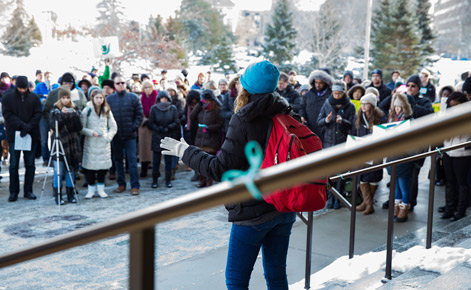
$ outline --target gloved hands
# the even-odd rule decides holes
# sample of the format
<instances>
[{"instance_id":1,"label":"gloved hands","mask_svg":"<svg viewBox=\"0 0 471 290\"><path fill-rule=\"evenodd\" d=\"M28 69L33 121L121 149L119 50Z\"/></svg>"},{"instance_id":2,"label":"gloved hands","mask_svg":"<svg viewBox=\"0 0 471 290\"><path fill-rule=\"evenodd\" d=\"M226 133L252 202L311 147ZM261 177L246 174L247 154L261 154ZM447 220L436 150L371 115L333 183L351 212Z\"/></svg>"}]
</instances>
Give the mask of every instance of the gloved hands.
<instances>
[{"instance_id":1,"label":"gloved hands","mask_svg":"<svg viewBox=\"0 0 471 290\"><path fill-rule=\"evenodd\" d=\"M163 155L168 155L177 156L181 158L184 154L185 151L189 146L182 137L179 142L178 140L168 137L163 138L161 141L160 147L167 150L163 151L162 152Z\"/></svg>"},{"instance_id":2,"label":"gloved hands","mask_svg":"<svg viewBox=\"0 0 471 290\"><path fill-rule=\"evenodd\" d=\"M24 124L23 124L20 134L21 137L23 137L27 135L31 131L32 127L32 126L26 123Z\"/></svg>"}]
</instances>

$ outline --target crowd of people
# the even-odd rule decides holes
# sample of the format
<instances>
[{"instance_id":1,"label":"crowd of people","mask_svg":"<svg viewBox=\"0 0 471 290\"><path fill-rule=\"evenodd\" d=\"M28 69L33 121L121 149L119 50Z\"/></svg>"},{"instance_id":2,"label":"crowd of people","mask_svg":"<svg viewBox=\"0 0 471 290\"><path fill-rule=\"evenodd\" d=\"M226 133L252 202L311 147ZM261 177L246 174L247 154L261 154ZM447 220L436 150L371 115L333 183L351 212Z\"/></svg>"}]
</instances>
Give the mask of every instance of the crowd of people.
<instances>
[{"instance_id":1,"label":"crowd of people","mask_svg":"<svg viewBox=\"0 0 471 290\"><path fill-rule=\"evenodd\" d=\"M29 81L26 76L10 76L5 71L0 76L2 160L10 165L9 203L17 200L20 190L18 169L21 151L14 148L19 138L31 137L31 150L23 150L25 171L24 198L36 200L33 190L35 158L42 158L45 166L52 166L54 171L52 191L56 204L77 203L75 186L80 172L85 176L86 198L100 197L106 199L105 177L117 181L116 193L126 192L127 184L125 172L129 172L131 195L138 195L141 185L140 181L148 176L148 170L152 169L151 189L159 188L159 178L163 176L165 186L171 189L175 174L180 157L188 171L194 170L192 181L198 182L197 187L211 186L214 181L220 181L223 173L230 169L247 170L248 164L243 150L248 140L256 140L263 145L266 140L270 118L277 114L293 114L322 140L324 148L344 143L349 135L361 137L371 134L375 125L420 118L440 109L440 104L450 108L471 100L471 78L468 74L461 84L442 86L438 95L427 70L410 76L404 81L399 70L393 71L390 82L384 85L382 69L376 69L371 72L371 80L361 80L348 70L341 79L334 77L328 69L316 69L309 75L308 84L299 84L295 70L285 74L267 60L250 65L241 75L232 76L228 74L217 82L211 79L211 73L200 72L192 86L187 78L188 72L184 69L173 79L168 79L166 70L161 71L159 81L146 74L134 74L128 79L111 71L108 63L102 75L95 69L78 80L72 73L66 72L54 84L51 72L36 71L36 81ZM286 258L291 228L295 219L295 213L278 213L275 207L263 201L254 200L226 206L232 226L226 272L226 283L229 289L247 286L258 252L263 244L264 266L267 283L287 289L286 270ZM446 185L446 204L438 210L443 212L442 219L459 220L464 216L470 204L471 162L471 148L465 147L440 155L438 159L437 185ZM405 222L417 204L418 176L424 163L423 159L398 165L396 183L394 215L397 222ZM358 176L362 202L356 208L365 215L374 213L374 196L383 177L383 169ZM471 135L453 137L439 146L449 146L471 141ZM336 209L342 205L331 193L326 207ZM340 193L345 192L345 181L341 180L335 186ZM54 146L59 146L64 154L57 155ZM160 169L162 158L164 171L161 176ZM65 179L65 202L62 188ZM416 152L424 152L430 148L422 148ZM402 157L393 155L389 160ZM389 201L382 205L387 208Z\"/></svg>"}]
</instances>

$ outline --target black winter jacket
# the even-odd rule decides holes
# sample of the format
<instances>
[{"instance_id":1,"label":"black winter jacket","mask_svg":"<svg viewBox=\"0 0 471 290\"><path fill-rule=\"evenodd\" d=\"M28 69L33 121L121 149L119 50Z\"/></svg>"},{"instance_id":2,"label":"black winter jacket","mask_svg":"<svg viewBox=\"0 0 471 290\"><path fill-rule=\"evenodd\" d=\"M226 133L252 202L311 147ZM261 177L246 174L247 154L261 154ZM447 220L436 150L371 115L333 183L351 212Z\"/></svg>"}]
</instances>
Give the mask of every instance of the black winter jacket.
<instances>
[{"instance_id":1,"label":"black winter jacket","mask_svg":"<svg viewBox=\"0 0 471 290\"><path fill-rule=\"evenodd\" d=\"M8 142L14 143L15 139L15 131L22 131L24 128L31 136L33 141L40 141L39 124L42 113L40 100L38 96L28 91L23 96L16 88L3 95L2 104L2 113L4 118L7 137Z\"/></svg>"},{"instance_id":2,"label":"black winter jacket","mask_svg":"<svg viewBox=\"0 0 471 290\"><path fill-rule=\"evenodd\" d=\"M221 142L221 137L220 132L224 124L222 117L220 116L220 112L214 108L210 110L205 109L203 103L199 102L191 113L191 118L192 122L197 123L198 127L197 131L194 145L201 147L206 147L213 148L215 153L220 146ZM200 126L207 126L204 128Z\"/></svg>"},{"instance_id":3,"label":"black winter jacket","mask_svg":"<svg viewBox=\"0 0 471 290\"><path fill-rule=\"evenodd\" d=\"M374 86L372 82L367 88L371 87L376 88L379 92L379 102L381 102L388 97L391 96L392 92L390 88L383 83L378 87Z\"/></svg>"},{"instance_id":4,"label":"black winter jacket","mask_svg":"<svg viewBox=\"0 0 471 290\"><path fill-rule=\"evenodd\" d=\"M125 92L119 93L117 92L112 94L107 97L107 101L110 107L114 117L117 124L118 129L117 133L114 138L115 139L126 140L130 139L137 138L137 131L143 119L143 108L138 96L132 93L130 93L123 91Z\"/></svg>"},{"instance_id":5,"label":"black winter jacket","mask_svg":"<svg viewBox=\"0 0 471 290\"><path fill-rule=\"evenodd\" d=\"M303 100L299 93L291 86L293 85L288 85L285 90L282 91L276 90L281 96L285 98L293 109L293 111L297 113L301 116L303 116L304 115L302 101L303 103Z\"/></svg>"},{"instance_id":6,"label":"black winter jacket","mask_svg":"<svg viewBox=\"0 0 471 290\"><path fill-rule=\"evenodd\" d=\"M234 109L235 101L236 97L232 97L230 93L230 91L229 91L221 96L223 96L223 98L221 110L221 116L224 120L225 124L225 130L227 133L228 126L231 118L234 113Z\"/></svg>"},{"instance_id":7,"label":"black winter jacket","mask_svg":"<svg viewBox=\"0 0 471 290\"><path fill-rule=\"evenodd\" d=\"M318 96L316 89L313 86L302 98L303 100L302 105L301 116L305 117L307 124L306 124L324 143L324 137L325 127L318 126L318 119L321 109L325 102L332 94L331 88L327 88L327 90L323 96Z\"/></svg>"},{"instance_id":8,"label":"black winter jacket","mask_svg":"<svg viewBox=\"0 0 471 290\"><path fill-rule=\"evenodd\" d=\"M409 97L410 97L414 99L413 113L414 119L416 119L426 115L431 114L434 112L430 99L419 94L420 95L412 96L407 95L409 99Z\"/></svg>"},{"instance_id":9,"label":"black winter jacket","mask_svg":"<svg viewBox=\"0 0 471 290\"><path fill-rule=\"evenodd\" d=\"M181 134L179 122L178 117L178 111L176 107L170 103L157 103L151 107L149 115L149 119L146 124L149 129L152 130L152 151L163 151L160 147L160 140L166 137L170 137L175 139L180 140Z\"/></svg>"},{"instance_id":10,"label":"black winter jacket","mask_svg":"<svg viewBox=\"0 0 471 290\"><path fill-rule=\"evenodd\" d=\"M426 86L421 86L420 90L420 94L425 97L427 97L432 103L435 102L436 96L436 90L434 85L429 81Z\"/></svg>"},{"instance_id":11,"label":"black winter jacket","mask_svg":"<svg viewBox=\"0 0 471 290\"><path fill-rule=\"evenodd\" d=\"M223 173L230 169L247 170L249 166L244 150L247 143L252 140L257 141L264 149L266 146L266 141L272 117L277 114L284 113L289 111L287 102L276 93L260 94L252 95L248 104L243 107L231 118L225 141L222 146L220 153L216 156L204 152L194 146L190 146L185 152L182 159L185 164L187 164L201 174L219 182ZM261 216L276 213L276 210L274 206L263 201L255 200L249 201L237 204L225 205L229 212L229 221L249 221Z\"/></svg>"},{"instance_id":12,"label":"black winter jacket","mask_svg":"<svg viewBox=\"0 0 471 290\"><path fill-rule=\"evenodd\" d=\"M333 96L327 99L321 109L318 119L318 126L321 128L325 128L325 131L323 143L323 148L327 148L346 142L346 138L352 128L352 124L355 116L355 106L351 103L349 98L344 95L344 101L340 108L335 107L332 103L333 101ZM326 124L326 118L330 112L334 112L332 118L330 122ZM342 117L342 122L337 124L336 120L338 114Z\"/></svg>"}]
</instances>

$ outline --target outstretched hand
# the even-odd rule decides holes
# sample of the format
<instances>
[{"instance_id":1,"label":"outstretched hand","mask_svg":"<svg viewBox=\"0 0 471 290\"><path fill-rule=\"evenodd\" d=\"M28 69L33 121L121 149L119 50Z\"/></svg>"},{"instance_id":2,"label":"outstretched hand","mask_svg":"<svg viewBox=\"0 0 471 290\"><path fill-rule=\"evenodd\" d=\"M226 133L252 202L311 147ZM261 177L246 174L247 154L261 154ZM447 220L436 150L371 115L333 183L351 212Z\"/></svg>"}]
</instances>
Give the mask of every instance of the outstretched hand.
<instances>
[{"instance_id":1,"label":"outstretched hand","mask_svg":"<svg viewBox=\"0 0 471 290\"><path fill-rule=\"evenodd\" d=\"M179 142L178 140L168 137L163 138L161 141L160 147L167 150L163 151L162 152L163 155L168 155L177 156L181 158L182 158L185 151L189 146L182 137Z\"/></svg>"}]
</instances>

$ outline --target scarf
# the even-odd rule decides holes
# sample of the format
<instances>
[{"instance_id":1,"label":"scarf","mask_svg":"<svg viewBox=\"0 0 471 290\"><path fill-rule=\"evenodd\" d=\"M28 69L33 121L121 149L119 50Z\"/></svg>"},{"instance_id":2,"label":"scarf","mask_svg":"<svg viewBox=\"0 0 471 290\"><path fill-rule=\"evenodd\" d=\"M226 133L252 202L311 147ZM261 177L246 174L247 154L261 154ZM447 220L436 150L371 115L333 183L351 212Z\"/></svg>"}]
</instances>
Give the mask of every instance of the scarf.
<instances>
[{"instance_id":1,"label":"scarf","mask_svg":"<svg viewBox=\"0 0 471 290\"><path fill-rule=\"evenodd\" d=\"M9 83L2 83L4 82L0 83L0 91L2 94L7 90L10 88L11 84Z\"/></svg>"},{"instance_id":2,"label":"scarf","mask_svg":"<svg viewBox=\"0 0 471 290\"><path fill-rule=\"evenodd\" d=\"M329 99L329 103L334 107L339 106L346 104L349 100L346 95L347 94L344 94L341 99L336 99L332 96L334 95L329 96L328 101Z\"/></svg>"},{"instance_id":3,"label":"scarf","mask_svg":"<svg viewBox=\"0 0 471 290\"><path fill-rule=\"evenodd\" d=\"M141 97L141 101L143 109L143 113L146 118L149 118L149 115L151 107L155 104L157 95L158 94L156 90L153 90L150 96L148 96L143 92L142 91Z\"/></svg>"},{"instance_id":4,"label":"scarf","mask_svg":"<svg viewBox=\"0 0 471 290\"><path fill-rule=\"evenodd\" d=\"M321 92L317 92L318 97L319 96L323 96L327 91L327 88L325 89Z\"/></svg>"},{"instance_id":5,"label":"scarf","mask_svg":"<svg viewBox=\"0 0 471 290\"><path fill-rule=\"evenodd\" d=\"M167 111L169 110L171 105L173 104L170 102L162 103L164 102L160 102L156 104L157 108L161 111Z\"/></svg>"}]
</instances>

